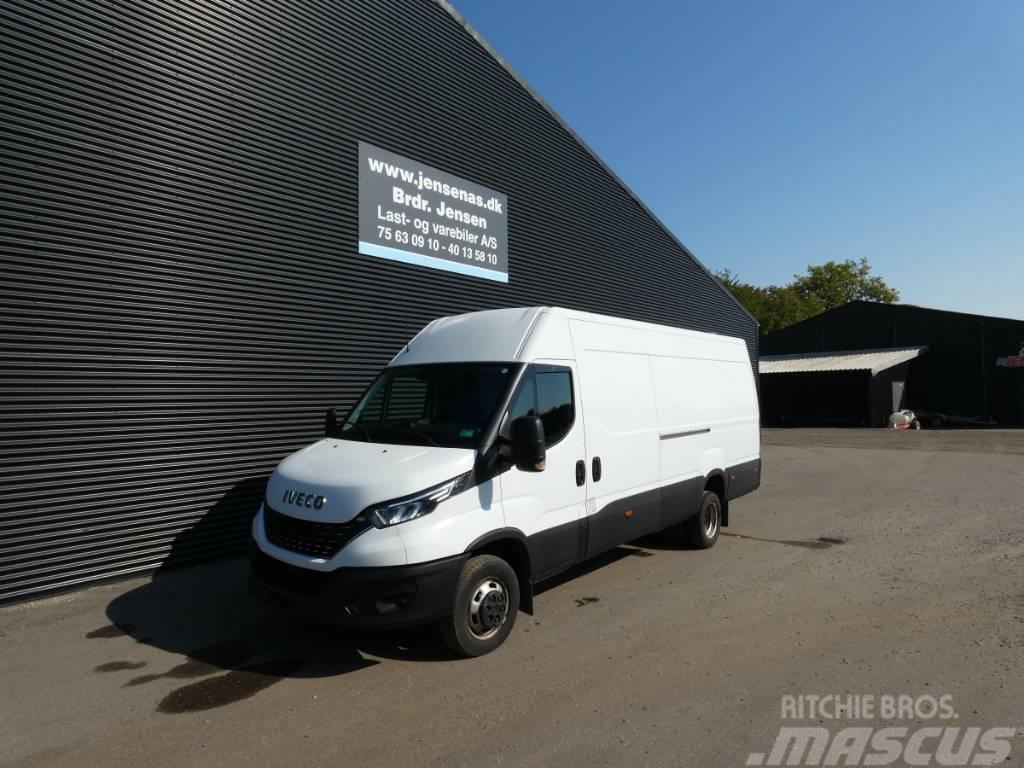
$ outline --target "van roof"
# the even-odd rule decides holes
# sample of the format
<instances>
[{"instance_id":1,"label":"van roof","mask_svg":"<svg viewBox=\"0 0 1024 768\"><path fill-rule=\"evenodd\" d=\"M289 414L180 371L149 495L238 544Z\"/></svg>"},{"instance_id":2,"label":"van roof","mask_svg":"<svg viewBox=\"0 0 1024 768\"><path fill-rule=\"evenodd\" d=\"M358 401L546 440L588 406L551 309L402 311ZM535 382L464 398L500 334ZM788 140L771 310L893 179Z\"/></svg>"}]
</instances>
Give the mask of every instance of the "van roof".
<instances>
[{"instance_id":1,"label":"van roof","mask_svg":"<svg viewBox=\"0 0 1024 768\"><path fill-rule=\"evenodd\" d=\"M594 321L624 327L669 332L694 338L733 342L746 348L743 339L556 307L526 307L488 310L440 318L431 322L412 339L392 360L390 365L407 365L427 363L480 361L513 362L537 357L537 346L545 335L559 335L557 328L568 329L565 323L545 323L547 319ZM545 352L544 357L571 357L571 347L569 353ZM561 339L552 339L555 347Z\"/></svg>"}]
</instances>

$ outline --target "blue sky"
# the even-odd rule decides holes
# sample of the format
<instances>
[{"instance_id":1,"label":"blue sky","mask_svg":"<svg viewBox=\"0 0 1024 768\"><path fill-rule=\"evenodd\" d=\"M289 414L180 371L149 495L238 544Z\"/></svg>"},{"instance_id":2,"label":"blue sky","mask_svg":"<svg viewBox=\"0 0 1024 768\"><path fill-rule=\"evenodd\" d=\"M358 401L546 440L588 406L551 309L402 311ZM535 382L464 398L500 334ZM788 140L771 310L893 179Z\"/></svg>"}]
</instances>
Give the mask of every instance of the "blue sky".
<instances>
[{"instance_id":1,"label":"blue sky","mask_svg":"<svg viewBox=\"0 0 1024 768\"><path fill-rule=\"evenodd\" d=\"M863 257L912 304L1024 319L1024 3L1019 0L906 1L716 0L712 2L634 2L538 0L454 0L458 10L710 269L729 268L755 284L782 283L811 263Z\"/></svg>"}]
</instances>

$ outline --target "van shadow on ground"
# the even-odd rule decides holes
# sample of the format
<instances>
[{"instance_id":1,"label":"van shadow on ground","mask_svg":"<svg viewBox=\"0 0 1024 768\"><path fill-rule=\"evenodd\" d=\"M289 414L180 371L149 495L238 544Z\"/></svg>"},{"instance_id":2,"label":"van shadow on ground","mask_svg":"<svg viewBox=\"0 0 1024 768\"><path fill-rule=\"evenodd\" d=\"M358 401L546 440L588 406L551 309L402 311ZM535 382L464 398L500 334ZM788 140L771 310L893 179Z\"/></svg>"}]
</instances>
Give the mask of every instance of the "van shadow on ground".
<instances>
[{"instance_id":1,"label":"van shadow on ground","mask_svg":"<svg viewBox=\"0 0 1024 768\"><path fill-rule=\"evenodd\" d=\"M245 532L265 490L265 478L251 478L238 483L192 528L179 535L165 564L145 583L112 599L105 610L110 623L87 634L95 641L126 636L179 657L158 669L131 655L97 666L96 673L124 675L124 686L130 688L170 680L181 684L160 700L158 710L169 713L200 711L222 706L250 697L286 677L333 677L373 666L381 659L416 661L453 661L457 658L443 645L435 626L395 632L352 631L299 618L286 610L264 603L248 593L249 561L241 556L215 562L197 563L203 543L228 531ZM556 588L584 574L636 553L636 548L618 548L542 584L537 594ZM166 684L157 688L166 693Z\"/></svg>"},{"instance_id":2,"label":"van shadow on ground","mask_svg":"<svg viewBox=\"0 0 1024 768\"><path fill-rule=\"evenodd\" d=\"M89 633L87 637L97 639L126 636L179 657L156 669L130 656L97 667L96 672L125 675L125 687L145 686L164 679L182 683L160 701L158 708L168 713L210 709L252 696L285 677L316 677L340 675L379 663L363 654L389 658L444 660L453 658L440 644L421 632L396 635L354 633L301 620L248 594L249 565L244 553L252 517L265 491L266 477L242 479L219 500L194 527L178 535L165 562L148 582L113 599L105 609L110 624ZM237 557L202 563L204 543L227 536L238 537Z\"/></svg>"}]
</instances>

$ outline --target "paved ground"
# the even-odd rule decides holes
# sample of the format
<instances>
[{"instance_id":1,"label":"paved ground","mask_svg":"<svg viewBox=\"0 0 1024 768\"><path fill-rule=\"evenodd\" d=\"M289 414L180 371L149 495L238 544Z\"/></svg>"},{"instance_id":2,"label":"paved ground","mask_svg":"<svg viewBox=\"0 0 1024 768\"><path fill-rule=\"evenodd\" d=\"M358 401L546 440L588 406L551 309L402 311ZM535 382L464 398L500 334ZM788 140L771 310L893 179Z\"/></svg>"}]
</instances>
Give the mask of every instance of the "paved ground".
<instances>
[{"instance_id":1,"label":"paved ground","mask_svg":"<svg viewBox=\"0 0 1024 768\"><path fill-rule=\"evenodd\" d=\"M765 488L734 507L732 526L712 552L676 551L653 541L622 549L540 593L535 617L521 616L508 644L491 656L469 661L451 659L429 632L393 637L352 637L333 630L290 622L252 602L243 589L244 564L229 563L102 587L69 596L0 609L0 764L44 766L394 766L427 765L742 767L749 752L769 750L780 726L779 701L785 693L952 694L961 725L1024 727L1024 432L905 432L825 431L765 432ZM1024 737L1016 736L1007 766L1024 764Z\"/></svg>"},{"instance_id":2,"label":"paved ground","mask_svg":"<svg viewBox=\"0 0 1024 768\"><path fill-rule=\"evenodd\" d=\"M814 445L822 447L845 448L860 448L968 453L1024 454L1024 429L961 429L912 431L841 429L765 429L763 433L763 442L768 445L801 447Z\"/></svg>"}]
</instances>

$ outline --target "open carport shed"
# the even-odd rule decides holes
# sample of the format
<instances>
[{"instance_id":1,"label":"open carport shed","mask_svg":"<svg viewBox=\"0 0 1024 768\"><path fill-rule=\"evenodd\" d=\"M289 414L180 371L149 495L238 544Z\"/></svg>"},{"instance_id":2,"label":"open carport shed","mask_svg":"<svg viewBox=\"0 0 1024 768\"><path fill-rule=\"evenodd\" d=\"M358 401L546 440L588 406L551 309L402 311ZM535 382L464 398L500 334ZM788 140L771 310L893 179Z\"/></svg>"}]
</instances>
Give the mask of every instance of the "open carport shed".
<instances>
[{"instance_id":1,"label":"open carport shed","mask_svg":"<svg viewBox=\"0 0 1024 768\"><path fill-rule=\"evenodd\" d=\"M849 350L892 350L913 347L927 347L928 351L909 366L904 407L926 414L959 414L965 417L988 416L1000 426L1024 426L1024 320L968 314L901 304L888 304L858 300L835 308L762 337L761 352L770 357L824 353L834 355ZM790 387L784 387L782 400L775 397L772 384L766 376L762 402L763 413L771 414L776 423L784 416L789 424L798 414L799 400L790 401ZM833 423L860 423L861 409L841 408L842 420Z\"/></svg>"},{"instance_id":2,"label":"open carport shed","mask_svg":"<svg viewBox=\"0 0 1024 768\"><path fill-rule=\"evenodd\" d=\"M926 347L762 356L760 365L763 423L769 426L810 425L876 426L885 424L890 413L903 407L912 396L907 390L910 368L915 360L926 351Z\"/></svg>"}]
</instances>

